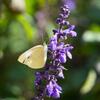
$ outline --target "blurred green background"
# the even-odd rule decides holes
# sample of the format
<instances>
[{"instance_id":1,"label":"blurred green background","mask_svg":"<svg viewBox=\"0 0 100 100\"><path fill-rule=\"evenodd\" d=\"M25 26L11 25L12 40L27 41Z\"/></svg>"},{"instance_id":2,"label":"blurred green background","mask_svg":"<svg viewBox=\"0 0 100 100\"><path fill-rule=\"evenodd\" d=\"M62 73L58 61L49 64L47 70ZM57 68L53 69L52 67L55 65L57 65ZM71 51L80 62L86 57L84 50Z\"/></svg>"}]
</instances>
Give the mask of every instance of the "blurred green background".
<instances>
[{"instance_id":1,"label":"blurred green background","mask_svg":"<svg viewBox=\"0 0 100 100\"><path fill-rule=\"evenodd\" d=\"M65 76L65 80L59 80L59 85L60 83L63 89L63 94L62 94L60 99L58 100L100 100L100 0L0 0L0 100L29 100L33 97L34 93L34 71L36 70L33 70L24 65L19 63L17 60L18 57L21 53L35 45L44 43L42 42L44 41L48 41L49 38L52 34L52 29L53 29L58 26L55 24L55 20L57 17L59 12L60 6L64 4L68 4L70 8L71 12L70 18L69 19L70 23L76 25L76 29L75 29L78 34L77 38L71 39L70 42L74 45L75 49L72 51L73 57L72 61L68 60L68 61L65 65L65 66L68 70L64 72ZM46 98L48 99L46 100L52 100L50 99Z\"/></svg>"}]
</instances>

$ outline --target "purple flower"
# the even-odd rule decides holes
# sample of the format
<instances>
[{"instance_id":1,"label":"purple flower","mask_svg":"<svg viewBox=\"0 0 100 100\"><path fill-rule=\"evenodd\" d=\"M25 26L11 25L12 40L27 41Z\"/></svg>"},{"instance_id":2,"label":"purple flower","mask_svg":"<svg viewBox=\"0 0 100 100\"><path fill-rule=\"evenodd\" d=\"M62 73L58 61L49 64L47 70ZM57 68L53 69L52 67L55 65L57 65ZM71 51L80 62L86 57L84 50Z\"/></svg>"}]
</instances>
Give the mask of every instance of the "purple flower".
<instances>
[{"instance_id":1,"label":"purple flower","mask_svg":"<svg viewBox=\"0 0 100 100\"><path fill-rule=\"evenodd\" d=\"M64 78L63 69L61 68L56 69L59 71L58 76L58 77L63 78Z\"/></svg>"},{"instance_id":2,"label":"purple flower","mask_svg":"<svg viewBox=\"0 0 100 100\"><path fill-rule=\"evenodd\" d=\"M62 88L58 85L57 80L60 78L64 78L64 76L63 71L67 69L61 64L66 63L67 59L67 58L72 59L71 49L72 51L73 47L74 46L71 46L67 41L67 44L64 43L65 40L67 40L68 36L75 37L77 36L77 34L74 30L75 26L70 24L66 19L68 18L70 13L69 9L67 5L63 5L65 6L61 7L61 13L59 14L59 18L57 18L56 22L59 26L59 28L58 29L54 29L53 31L54 35L50 38L48 46L48 54L47 56L48 60L48 64L46 64L44 70L36 72L35 77L36 75L35 82L36 95L34 100L45 100L43 99L45 96L55 98L60 98L60 94L62 93Z\"/></svg>"},{"instance_id":3,"label":"purple flower","mask_svg":"<svg viewBox=\"0 0 100 100\"><path fill-rule=\"evenodd\" d=\"M67 29L63 30L63 34L69 36L67 35L74 37L78 36L76 35L78 34L74 31L73 31L75 27L74 25L69 25L71 26Z\"/></svg>"},{"instance_id":4,"label":"purple flower","mask_svg":"<svg viewBox=\"0 0 100 100\"><path fill-rule=\"evenodd\" d=\"M41 76L40 72L36 72L35 75L36 73L35 77L36 76L35 84L37 87L40 83L41 85Z\"/></svg>"},{"instance_id":5,"label":"purple flower","mask_svg":"<svg viewBox=\"0 0 100 100\"><path fill-rule=\"evenodd\" d=\"M65 5L66 3L68 5L70 10L74 10L76 7L75 1L77 0L63 0Z\"/></svg>"},{"instance_id":6,"label":"purple flower","mask_svg":"<svg viewBox=\"0 0 100 100\"><path fill-rule=\"evenodd\" d=\"M55 34L50 40L50 44L48 46L49 49L52 50L56 50L57 44L57 35Z\"/></svg>"},{"instance_id":7,"label":"purple flower","mask_svg":"<svg viewBox=\"0 0 100 100\"><path fill-rule=\"evenodd\" d=\"M47 95L50 97L59 98L60 96L60 92L61 94L62 88L55 82L57 81L52 80L47 84L46 89Z\"/></svg>"},{"instance_id":8,"label":"purple flower","mask_svg":"<svg viewBox=\"0 0 100 100\"><path fill-rule=\"evenodd\" d=\"M60 55L59 53L59 59L61 63L65 63L66 61L66 54L65 53L61 53Z\"/></svg>"}]
</instances>

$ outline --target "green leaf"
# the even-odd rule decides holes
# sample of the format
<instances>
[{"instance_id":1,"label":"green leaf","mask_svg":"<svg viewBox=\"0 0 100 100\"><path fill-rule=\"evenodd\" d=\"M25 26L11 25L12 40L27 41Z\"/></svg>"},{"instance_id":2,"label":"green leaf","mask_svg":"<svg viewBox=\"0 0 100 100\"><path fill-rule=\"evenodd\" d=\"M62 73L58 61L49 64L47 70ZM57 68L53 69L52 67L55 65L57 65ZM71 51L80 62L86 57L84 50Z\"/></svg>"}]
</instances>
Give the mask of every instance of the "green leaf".
<instances>
[{"instance_id":1,"label":"green leaf","mask_svg":"<svg viewBox=\"0 0 100 100\"><path fill-rule=\"evenodd\" d=\"M27 39L30 41L32 41L36 39L37 37L37 31L35 27L33 27L26 17L24 15L20 15L16 17L19 22L20 22L24 29L26 33ZM29 17L28 16L28 18L29 18Z\"/></svg>"}]
</instances>

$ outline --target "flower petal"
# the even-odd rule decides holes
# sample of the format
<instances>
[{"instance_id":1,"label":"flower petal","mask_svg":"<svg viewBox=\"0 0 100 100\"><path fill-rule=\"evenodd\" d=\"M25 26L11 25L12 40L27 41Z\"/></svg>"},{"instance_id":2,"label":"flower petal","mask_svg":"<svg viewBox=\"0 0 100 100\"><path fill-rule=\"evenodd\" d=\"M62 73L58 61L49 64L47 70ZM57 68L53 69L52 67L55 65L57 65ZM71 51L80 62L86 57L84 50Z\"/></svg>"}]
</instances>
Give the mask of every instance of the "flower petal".
<instances>
[{"instance_id":1,"label":"flower petal","mask_svg":"<svg viewBox=\"0 0 100 100\"><path fill-rule=\"evenodd\" d=\"M72 55L68 50L67 52L67 56L71 59L72 59Z\"/></svg>"},{"instance_id":2,"label":"flower petal","mask_svg":"<svg viewBox=\"0 0 100 100\"><path fill-rule=\"evenodd\" d=\"M60 63L65 63L66 61L66 54L65 53L61 53L59 57L59 60L62 62Z\"/></svg>"}]
</instances>

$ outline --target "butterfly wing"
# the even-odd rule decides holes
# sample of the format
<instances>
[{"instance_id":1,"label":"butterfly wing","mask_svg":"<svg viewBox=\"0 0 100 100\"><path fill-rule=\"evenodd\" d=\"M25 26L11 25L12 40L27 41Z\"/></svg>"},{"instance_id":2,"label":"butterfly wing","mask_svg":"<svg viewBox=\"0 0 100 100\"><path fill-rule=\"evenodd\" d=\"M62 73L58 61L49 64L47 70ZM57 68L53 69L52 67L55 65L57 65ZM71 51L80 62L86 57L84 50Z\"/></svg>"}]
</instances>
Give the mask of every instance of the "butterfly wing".
<instances>
[{"instance_id":1,"label":"butterfly wing","mask_svg":"<svg viewBox=\"0 0 100 100\"><path fill-rule=\"evenodd\" d=\"M30 67L30 68L37 69L44 67L47 57L47 46L45 45L46 46L41 45L37 45L39 46L36 46L28 50L24 53L18 58L18 61Z\"/></svg>"}]
</instances>

